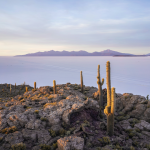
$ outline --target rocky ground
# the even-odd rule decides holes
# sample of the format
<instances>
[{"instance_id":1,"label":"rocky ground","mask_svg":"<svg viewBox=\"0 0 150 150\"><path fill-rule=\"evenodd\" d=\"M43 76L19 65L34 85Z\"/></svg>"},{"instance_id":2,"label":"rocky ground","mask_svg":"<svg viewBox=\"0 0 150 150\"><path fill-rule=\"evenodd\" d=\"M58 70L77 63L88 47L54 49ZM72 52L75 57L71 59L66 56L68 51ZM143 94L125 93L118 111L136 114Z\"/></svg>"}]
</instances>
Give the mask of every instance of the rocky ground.
<instances>
[{"instance_id":1,"label":"rocky ground","mask_svg":"<svg viewBox=\"0 0 150 150\"><path fill-rule=\"evenodd\" d=\"M104 105L101 117L99 114L98 95L97 88L85 86L83 95L81 92L80 85L67 83L68 84L57 85L57 94L53 94L53 87L49 86L41 87L35 90L28 85L18 85L15 90L15 86L11 84L12 90L10 95L10 86L6 84L0 84L0 150L56 150L109 150L113 149L124 150L150 150L150 102L145 97L128 93L120 94L116 92L116 106L114 130L114 135L111 137L107 135L107 118L103 112L105 106L107 101L107 90L103 88L103 93ZM29 91L25 93L25 87L28 86Z\"/></svg>"}]
</instances>

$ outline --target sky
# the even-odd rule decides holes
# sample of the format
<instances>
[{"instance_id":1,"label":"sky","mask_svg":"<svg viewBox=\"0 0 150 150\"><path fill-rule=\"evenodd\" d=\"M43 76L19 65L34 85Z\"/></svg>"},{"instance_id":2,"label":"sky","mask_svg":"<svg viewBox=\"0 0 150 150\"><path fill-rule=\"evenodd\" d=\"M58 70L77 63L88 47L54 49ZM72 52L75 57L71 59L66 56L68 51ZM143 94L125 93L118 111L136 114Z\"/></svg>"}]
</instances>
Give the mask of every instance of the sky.
<instances>
[{"instance_id":1,"label":"sky","mask_svg":"<svg viewBox=\"0 0 150 150\"><path fill-rule=\"evenodd\" d=\"M116 51L125 53L138 54L145 54L150 53L150 0L88 0L16 0L0 0L0 56L8 56L21 55L29 53L42 52L51 50L60 51L66 50L67 51L77 51L84 50L90 53L97 51L98 52L108 49Z\"/></svg>"}]
</instances>

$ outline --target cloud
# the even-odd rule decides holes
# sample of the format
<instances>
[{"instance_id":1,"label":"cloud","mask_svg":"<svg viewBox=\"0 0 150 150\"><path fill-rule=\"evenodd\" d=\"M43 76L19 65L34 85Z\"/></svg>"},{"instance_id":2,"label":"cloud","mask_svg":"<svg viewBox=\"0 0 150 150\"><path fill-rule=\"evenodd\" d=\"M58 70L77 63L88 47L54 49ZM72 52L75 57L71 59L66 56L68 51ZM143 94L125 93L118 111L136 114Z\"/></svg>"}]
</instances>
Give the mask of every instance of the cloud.
<instances>
[{"instance_id":1,"label":"cloud","mask_svg":"<svg viewBox=\"0 0 150 150\"><path fill-rule=\"evenodd\" d=\"M31 0L23 1L15 0L13 1L7 0L0 2L0 42L7 43L17 43L31 45L56 45L61 47L61 45L66 45L71 46L78 45L82 47L83 45L87 45L92 48L96 45L98 47L126 47L130 48L137 47L150 47L150 36L149 38L150 32L150 9L149 11L150 2L147 0L142 1L138 0L129 1L111 0L113 1L108 0L104 1L100 0L93 0L95 1L85 0L78 1L72 0L68 1L66 0L62 1L46 0L42 1L38 0ZM4 48L6 46L3 44L0 48Z\"/></svg>"}]
</instances>

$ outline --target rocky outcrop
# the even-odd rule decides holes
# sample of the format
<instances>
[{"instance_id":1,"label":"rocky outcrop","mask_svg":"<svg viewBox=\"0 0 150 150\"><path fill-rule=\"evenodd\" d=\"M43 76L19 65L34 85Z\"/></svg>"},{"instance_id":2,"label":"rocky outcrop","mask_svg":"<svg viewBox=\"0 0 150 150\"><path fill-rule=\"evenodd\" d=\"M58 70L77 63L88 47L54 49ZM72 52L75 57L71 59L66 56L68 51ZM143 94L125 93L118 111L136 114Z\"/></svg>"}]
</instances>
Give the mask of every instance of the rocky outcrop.
<instances>
[{"instance_id":1,"label":"rocky outcrop","mask_svg":"<svg viewBox=\"0 0 150 150\"><path fill-rule=\"evenodd\" d=\"M81 93L80 85L67 83L68 84L57 85L56 88L57 93L53 95L53 87L49 86L41 87L35 90L33 89L18 95L10 97L5 97L1 94L0 105L0 149L3 150L11 149L11 147L20 147L28 149L37 150L51 149L64 150L81 149L85 150L105 149L120 149L118 148L127 149L134 148L138 150L146 148L149 149L150 137L150 101L146 100L145 97L138 95L134 95L130 93L126 93L122 94L116 93L114 135L110 137L106 134L107 124L107 119L103 111L100 117L98 101L99 96L96 88L87 86L84 87L84 93ZM106 106L107 100L107 90L103 88L103 98L104 106Z\"/></svg>"}]
</instances>

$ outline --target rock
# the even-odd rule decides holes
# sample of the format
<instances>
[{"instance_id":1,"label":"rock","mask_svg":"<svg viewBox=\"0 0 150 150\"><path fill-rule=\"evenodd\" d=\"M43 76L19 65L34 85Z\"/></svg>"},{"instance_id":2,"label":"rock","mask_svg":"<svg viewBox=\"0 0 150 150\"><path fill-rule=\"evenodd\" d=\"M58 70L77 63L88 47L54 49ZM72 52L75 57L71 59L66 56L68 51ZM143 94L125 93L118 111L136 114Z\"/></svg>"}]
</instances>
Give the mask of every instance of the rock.
<instances>
[{"instance_id":1,"label":"rock","mask_svg":"<svg viewBox=\"0 0 150 150\"><path fill-rule=\"evenodd\" d=\"M83 150L84 144L84 139L80 137L72 136L68 136L70 137L59 138L61 139L57 140L58 148L60 150L73 150L74 149Z\"/></svg>"},{"instance_id":2,"label":"rock","mask_svg":"<svg viewBox=\"0 0 150 150\"><path fill-rule=\"evenodd\" d=\"M24 129L22 131L23 137L25 140L29 140L35 143L37 142L37 135L36 131L32 130Z\"/></svg>"},{"instance_id":3,"label":"rock","mask_svg":"<svg viewBox=\"0 0 150 150\"><path fill-rule=\"evenodd\" d=\"M150 132L144 131L142 131L142 134L146 135L146 136L150 137Z\"/></svg>"},{"instance_id":4,"label":"rock","mask_svg":"<svg viewBox=\"0 0 150 150\"><path fill-rule=\"evenodd\" d=\"M45 127L42 123L42 121L38 119L34 121L29 121L25 126L25 128L33 130L44 129Z\"/></svg>"},{"instance_id":5,"label":"rock","mask_svg":"<svg viewBox=\"0 0 150 150\"><path fill-rule=\"evenodd\" d=\"M22 134L20 131L16 131L16 132L8 134L5 138L5 141L9 143L11 145L18 143L20 143L24 141Z\"/></svg>"},{"instance_id":6,"label":"rock","mask_svg":"<svg viewBox=\"0 0 150 150\"><path fill-rule=\"evenodd\" d=\"M114 135L110 137L107 133L107 117L104 113L102 107L102 114L100 118L99 113L99 107L98 102L99 96L97 88L89 87L84 86L85 92L83 93L80 92L80 85L66 84L57 85L57 94L53 94L53 87L49 86L41 87L31 91L27 92L23 92L16 96L7 98L2 100L0 98L0 120L0 150L10 149L12 144L16 143L25 142L27 149L36 150L40 150L40 144L50 145L52 146L55 142L60 141L60 145L63 143L60 147L65 149L75 149L94 150L98 147L105 147L109 149L116 148L116 144L119 144L122 148L126 149L130 149L130 146L134 145L136 150L145 149L143 148L150 140L150 135L149 137L150 129L150 102L146 100L143 96L138 95L134 95L131 93L126 93L122 94L116 93L116 102L114 126ZM107 103L107 89L103 89L103 97L104 107ZM12 126L16 126L18 131L11 129ZM62 134L60 136L60 130L62 130ZM54 130L56 134L52 134ZM77 142L81 143L78 146ZM70 142L68 140L69 138Z\"/></svg>"},{"instance_id":7,"label":"rock","mask_svg":"<svg viewBox=\"0 0 150 150\"><path fill-rule=\"evenodd\" d=\"M44 129L36 131L37 133L38 143L45 144L46 144L50 141L51 137L48 131Z\"/></svg>"},{"instance_id":8,"label":"rock","mask_svg":"<svg viewBox=\"0 0 150 150\"><path fill-rule=\"evenodd\" d=\"M141 130L143 130L150 131L150 123L146 122L145 120L141 120L141 122L134 125L134 127L139 128Z\"/></svg>"},{"instance_id":9,"label":"rock","mask_svg":"<svg viewBox=\"0 0 150 150\"><path fill-rule=\"evenodd\" d=\"M143 114L146 109L146 106L143 104L138 104L135 106L135 110L133 110L130 114L131 117L140 118L142 114Z\"/></svg>"},{"instance_id":10,"label":"rock","mask_svg":"<svg viewBox=\"0 0 150 150\"><path fill-rule=\"evenodd\" d=\"M122 120L124 121L120 121L119 124L124 130L128 129L132 129L131 128L130 124L128 120Z\"/></svg>"}]
</instances>

